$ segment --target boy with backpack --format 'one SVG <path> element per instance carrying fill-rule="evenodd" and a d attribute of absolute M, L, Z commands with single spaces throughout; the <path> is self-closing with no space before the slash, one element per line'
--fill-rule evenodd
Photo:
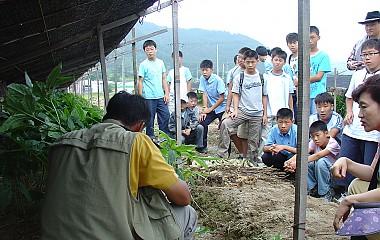
<path fill-rule="evenodd" d="M 257 158 L 258 156 L 258 149 L 259 135 L 262 122 L 266 123 L 266 116 L 267 98 L 263 96 L 263 85 L 259 75 L 255 68 L 258 62 L 258 55 L 256 51 L 252 50 L 249 50 L 244 52 L 243 56 L 246 69 L 240 74 L 234 78 L 232 90 L 234 99 L 234 110 L 230 118 L 225 119 L 222 123 L 233 141 L 241 141 L 237 136 L 237 127 L 246 122 L 248 123 L 247 133 L 248 131 L 248 151 L 247 155 L 248 159 L 248 164 L 251 166 L 258 166 Z"/>

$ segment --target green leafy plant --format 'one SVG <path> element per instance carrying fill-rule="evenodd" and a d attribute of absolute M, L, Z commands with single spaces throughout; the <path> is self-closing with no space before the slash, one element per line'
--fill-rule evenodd
<path fill-rule="evenodd" d="M 3 104 L 4 110 L 0 115 L 0 208 L 3 209 L 10 205 L 14 204 L 17 209 L 24 211 L 36 204 L 42 199 L 48 161 L 48 153 L 50 145 L 57 138 L 69 131 L 86 127 L 101 121 L 103 115 L 103 111 L 82 98 L 58 89 L 59 86 L 73 80 L 72 78 L 61 76 L 62 67 L 59 63 L 48 76 L 45 82 L 33 82 L 25 72 L 26 84 L 9 84 Z"/>
<path fill-rule="evenodd" d="M 346 99 L 344 95 L 337 95 L 336 98 L 336 112 L 340 114 L 343 118 L 346 116 L 346 103 L 345 101 Z"/>
<path fill-rule="evenodd" d="M 159 138 L 166 139 L 159 144 L 161 153 L 166 160 L 175 170 L 178 176 L 183 180 L 189 181 L 191 184 L 195 185 L 195 179 L 198 177 L 205 177 L 204 173 L 191 169 L 189 165 L 194 162 L 198 164 L 206 170 L 208 170 L 208 167 L 205 161 L 212 160 L 216 160 L 219 158 L 202 157 L 198 156 L 195 151 L 195 145 L 178 145 L 176 141 L 163 132 L 159 130 Z"/>

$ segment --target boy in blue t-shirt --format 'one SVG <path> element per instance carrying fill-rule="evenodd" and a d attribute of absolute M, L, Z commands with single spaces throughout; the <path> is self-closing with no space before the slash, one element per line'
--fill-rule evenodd
<path fill-rule="evenodd" d="M 143 47 L 145 53 L 147 57 L 139 66 L 138 95 L 142 96 L 146 99 L 152 113 L 150 122 L 146 123 L 146 133 L 152 140 L 154 137 L 154 121 L 156 113 L 157 114 L 159 129 L 169 135 L 168 122 L 169 124 L 169 112 L 168 108 L 169 96 L 169 91 L 166 76 L 166 71 L 165 66 L 162 60 L 156 58 L 157 49 L 156 44 L 153 40 L 148 40 L 144 42 Z"/>
<path fill-rule="evenodd" d="M 317 113 L 310 115 L 309 120 L 309 125 L 316 121 L 320 120 L 327 124 L 327 128 L 329 132 L 329 136 L 335 138 L 338 143 L 341 144 L 341 134 L 343 127 L 343 120 L 340 114 L 334 111 L 333 112 L 334 101 L 333 97 L 329 93 L 325 92 L 317 95 L 314 100 L 317 108 Z"/>
<path fill-rule="evenodd" d="M 328 55 L 324 52 L 319 50 L 317 44 L 320 39 L 319 30 L 316 26 L 310 26 L 310 114 L 317 112 L 316 106 L 314 100 L 315 97 L 320 93 L 326 92 L 326 85 L 327 73 L 331 71 L 330 60 Z"/>
<path fill-rule="evenodd" d="M 203 92 L 202 101 L 203 99 L 203 106 L 200 112 L 199 121 L 200 119 L 200 124 L 204 127 L 203 144 L 204 148 L 207 148 L 208 125 L 212 122 L 217 118 L 218 118 L 220 122 L 225 111 L 226 106 L 226 102 L 225 95 L 226 90 L 224 82 L 221 78 L 213 73 L 213 64 L 211 60 L 203 60 L 200 65 L 202 73 L 200 80 L 199 90 Z"/>
<path fill-rule="evenodd" d="M 281 108 L 277 113 L 276 117 L 277 125 L 273 126 L 269 134 L 263 149 L 264 153 L 262 157 L 262 160 L 264 164 L 270 167 L 272 166 L 281 170 L 284 171 L 284 162 L 291 158 L 297 151 L 296 147 L 297 141 L 297 126 L 294 124 L 293 113 L 290 109 L 286 108 Z"/>

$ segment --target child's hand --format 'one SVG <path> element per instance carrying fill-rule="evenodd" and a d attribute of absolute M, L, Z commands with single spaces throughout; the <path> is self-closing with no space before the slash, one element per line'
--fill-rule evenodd
<path fill-rule="evenodd" d="M 164 96 L 164 100 L 165 104 L 168 104 L 170 100 L 169 94 L 165 94 Z"/>
<path fill-rule="evenodd" d="M 203 113 L 207 114 L 211 112 L 211 109 L 206 107 L 203 107 L 201 111 Z"/>
<path fill-rule="evenodd" d="M 293 156 L 293 157 L 288 160 L 284 162 L 284 170 L 288 172 L 295 172 L 296 170 L 296 157 L 295 157 L 296 155 Z"/>
<path fill-rule="evenodd" d="M 191 129 L 186 129 L 182 131 L 183 134 L 187 136 L 189 136 L 191 131 Z"/>
<path fill-rule="evenodd" d="M 238 115 L 238 111 L 234 111 L 234 112 L 230 114 L 231 119 L 235 119 Z"/>
<path fill-rule="evenodd" d="M 266 126 L 265 125 L 267 124 L 268 120 L 267 116 L 263 116 L 262 121 L 262 125 Z"/>
<path fill-rule="evenodd" d="M 202 122 L 204 119 L 205 121 L 205 119 L 207 115 L 206 113 L 201 113 L 198 118 L 199 122 Z"/>

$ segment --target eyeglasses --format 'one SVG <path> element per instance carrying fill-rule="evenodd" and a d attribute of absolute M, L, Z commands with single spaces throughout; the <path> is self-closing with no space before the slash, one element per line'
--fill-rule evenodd
<path fill-rule="evenodd" d="M 380 53 L 380 52 L 369 52 L 371 53 L 366 53 L 359 55 L 363 58 L 371 57 L 369 58 L 371 58 L 375 55 Z"/>

